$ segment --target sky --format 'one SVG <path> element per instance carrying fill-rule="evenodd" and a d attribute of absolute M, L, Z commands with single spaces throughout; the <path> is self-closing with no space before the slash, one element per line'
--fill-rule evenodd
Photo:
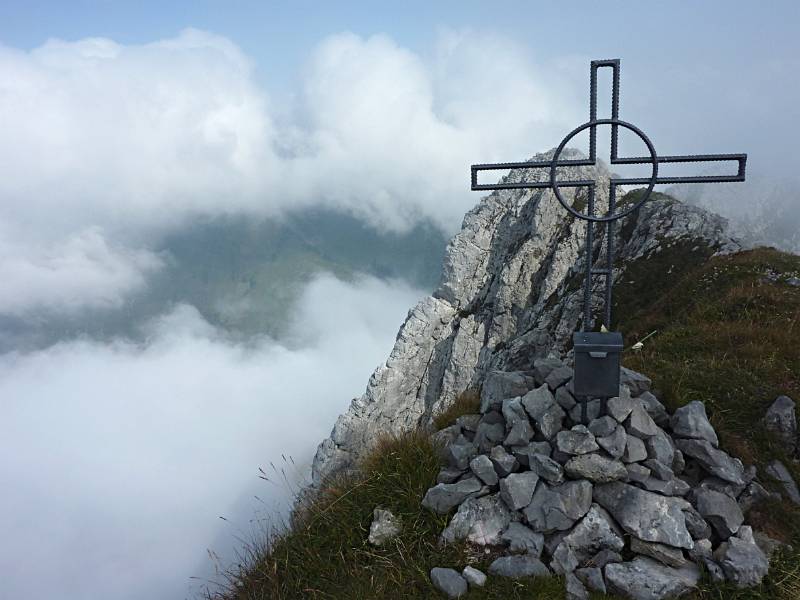
<path fill-rule="evenodd" d="M 451 235 L 480 196 L 469 191 L 469 164 L 521 160 L 556 146 L 566 133 L 587 119 L 589 61 L 601 57 L 622 59 L 621 117 L 646 131 L 660 154 L 746 152 L 754 182 L 777 176 L 796 182 L 795 147 L 799 118 L 800 8 L 794 2 L 511 2 L 364 3 L 254 2 L 28 2 L 0 4 L 0 318 L 42 319 L 122 306 L 164 266 L 165 258 L 154 249 L 161 238 L 204 217 L 235 214 L 269 219 L 319 206 L 348 212 L 380 231 L 402 231 L 427 220 Z M 296 458 L 301 470 L 351 398 L 362 393 L 370 372 L 386 357 L 408 308 L 424 293 L 403 282 L 362 278 L 350 283 L 323 276 L 310 282 L 296 306 L 290 332 L 299 345 L 263 337 L 244 345 L 207 323 L 192 305 L 173 306 L 142 326 L 146 341 L 66 339 L 47 349 L 0 354 L 0 484 L 0 560 L 12 566 L 0 598 L 173 598 L 185 593 L 188 577 L 208 574 L 207 547 L 231 557 L 234 533 L 246 530 L 256 494 L 269 506 L 285 506 L 285 492 L 262 485 L 257 469 L 288 454 Z M 607 81 L 600 79 L 601 115 L 606 108 Z"/>

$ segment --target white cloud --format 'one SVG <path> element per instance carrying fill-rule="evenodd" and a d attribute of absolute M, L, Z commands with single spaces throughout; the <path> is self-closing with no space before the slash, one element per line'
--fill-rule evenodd
<path fill-rule="evenodd" d="M 252 530 L 248 522 L 257 503 L 241 499 L 255 493 L 269 504 L 285 501 L 281 488 L 257 480 L 259 465 L 269 472 L 268 461 L 280 462 L 281 453 L 293 456 L 299 464 L 308 463 L 315 448 L 352 396 L 359 395 L 380 357 L 387 355 L 403 317 L 421 293 L 399 284 L 388 284 L 369 279 L 350 285 L 326 276 L 313 282 L 305 292 L 294 321 L 295 340 L 306 344 L 291 349 L 266 339 L 249 349 L 235 344 L 204 321 L 193 307 L 181 306 L 150 325 L 150 341 L 141 347 L 122 340 L 106 345 L 89 340 L 64 343 L 30 354 L 8 354 L 0 357 L 0 396 L 4 413 L 0 426 L 0 514 L 4 515 L 0 562 L 4 567 L 3 592 L 11 597 L 90 599 L 182 598 L 190 575 L 207 575 L 211 565 L 203 550 L 211 545 L 227 559 L 240 544 L 231 535 Z M 221 515 L 232 520 L 236 531 L 217 518 Z"/>
<path fill-rule="evenodd" d="M 443 30 L 436 55 L 425 59 L 382 34 L 366 38 L 343 33 L 325 38 L 311 53 L 293 109 L 285 114 L 271 105 L 266 91 L 256 85 L 250 60 L 229 40 L 203 31 L 186 30 L 175 38 L 142 45 L 122 45 L 108 39 L 92 38 L 71 42 L 52 40 L 27 53 L 0 45 L 0 223 L 6 232 L 5 255 L 12 262 L 29 263 L 91 230 L 132 252 L 199 214 L 249 213 L 263 216 L 313 205 L 335 206 L 363 218 L 378 228 L 402 230 L 427 217 L 449 232 L 457 228 L 465 211 L 479 199 L 467 186 L 471 161 L 521 159 L 553 143 L 544 124 L 559 125 L 572 117 L 557 93 L 558 70 L 537 69 L 522 47 L 488 35 Z M 37 296 L 17 286 L 12 290 L 18 297 L 60 297 L 60 285 L 71 273 L 51 263 L 49 277 L 37 277 Z M 75 298 L 77 285 L 64 308 L 97 305 L 98 292 L 85 285 L 86 299 Z M 98 284 L 101 289 L 134 289 L 110 282 Z"/>
<path fill-rule="evenodd" d="M 148 274 L 163 267 L 162 259 L 147 250 L 132 250 L 110 245 L 99 230 L 91 228 L 69 236 L 66 240 L 38 245 L 23 241 L 15 243 L 0 235 L 0 281 L 4 282 L 0 290 L 0 314 L 22 316 L 36 312 L 73 312 L 83 309 L 119 307 L 127 294 L 143 288 Z"/>

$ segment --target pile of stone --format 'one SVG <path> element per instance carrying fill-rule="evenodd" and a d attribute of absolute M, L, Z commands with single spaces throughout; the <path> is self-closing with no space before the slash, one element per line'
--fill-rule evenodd
<path fill-rule="evenodd" d="M 572 369 L 560 360 L 549 358 L 536 361 L 532 372 L 490 372 L 482 387 L 480 413 L 458 417 L 455 424 L 438 432 L 447 464 L 422 500 L 423 506 L 442 515 L 457 510 L 441 535 L 442 544 L 463 540 L 479 545 L 500 547 L 504 555 L 492 562 L 488 573 L 516 578 L 557 573 L 566 576 L 568 598 L 588 598 L 588 590 L 650 600 L 677 596 L 696 586 L 703 567 L 717 582 L 728 580 L 741 587 L 757 585 L 769 569 L 768 556 L 762 548 L 772 548 L 775 543 L 745 524 L 745 515 L 754 504 L 772 495 L 758 481 L 756 470 L 722 450 L 702 402 L 692 402 L 670 415 L 650 390 L 650 379 L 623 367 L 619 397 L 579 404 L 572 394 Z M 467 590 L 467 583 L 455 585 L 454 573 L 447 573 L 447 596 L 458 597 L 454 589 Z M 436 579 L 446 579 L 439 570 Z"/>

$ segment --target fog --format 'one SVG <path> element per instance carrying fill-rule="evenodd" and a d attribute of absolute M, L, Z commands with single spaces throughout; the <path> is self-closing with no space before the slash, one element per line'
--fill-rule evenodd
<path fill-rule="evenodd" d="M 325 275 L 309 285 L 297 307 L 292 324 L 295 349 L 265 338 L 246 348 L 228 341 L 225 334 L 207 324 L 191 306 L 178 306 L 148 325 L 148 343 L 135 345 L 122 339 L 106 345 L 87 340 L 65 342 L 32 354 L 6 354 L 0 358 L 0 393 L 4 413 L 0 425 L 0 509 L 3 537 L 0 547 L 4 598 L 136 599 L 185 597 L 190 576 L 208 577 L 213 563 L 204 554 L 207 547 L 229 561 L 237 544 L 233 536 L 256 531 L 248 522 L 259 508 L 284 511 L 290 488 L 258 480 L 260 466 L 271 476 L 270 460 L 280 467 L 283 455 L 293 457 L 299 474 L 304 474 L 314 451 L 351 398 L 362 393 L 371 372 L 387 354 L 409 307 L 423 294 L 402 284 L 366 279 L 350 285 Z"/>

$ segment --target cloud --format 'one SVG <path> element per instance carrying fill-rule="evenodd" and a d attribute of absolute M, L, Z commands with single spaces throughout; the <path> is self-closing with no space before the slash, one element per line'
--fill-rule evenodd
<path fill-rule="evenodd" d="M 0 238 L 7 267 L 23 273 L 5 293 L 20 300 L 0 302 L 0 313 L 11 314 L 45 305 L 50 311 L 89 307 L 116 303 L 126 293 L 139 288 L 156 262 L 146 254 L 164 232 L 184 226 L 197 216 L 234 213 L 273 217 L 284 211 L 322 205 L 350 212 L 379 229 L 401 231 L 426 218 L 448 232 L 456 231 L 464 212 L 479 199 L 468 187 L 468 166 L 472 161 L 521 159 L 552 143 L 548 131 L 572 117 L 557 90 L 558 73 L 538 69 L 522 47 L 487 34 L 442 30 L 435 55 L 425 59 L 382 34 L 364 38 L 347 32 L 324 38 L 310 54 L 292 110 L 286 112 L 272 105 L 267 92 L 255 83 L 251 61 L 228 39 L 191 28 L 171 39 L 140 45 L 123 45 L 101 37 L 69 42 L 54 39 L 28 52 L 0 46 L 0 193 Z M 105 248 L 106 260 L 85 259 L 82 266 L 49 258 L 90 238 L 96 248 Z M 62 287 L 79 269 L 81 274 L 63 295 Z"/>
<path fill-rule="evenodd" d="M 0 235 L 0 281 L 4 281 L 0 293 L 0 315 L 24 316 L 33 313 L 46 314 L 52 312 L 73 313 L 83 309 L 104 309 L 120 307 L 127 295 L 144 287 L 147 275 L 162 267 L 163 263 L 160 257 L 146 250 L 138 249 L 134 250 L 112 246 L 95 227 L 71 235 L 65 240 L 43 245 L 30 244 L 26 241 L 14 243 Z"/>
<path fill-rule="evenodd" d="M 0 563 L 6 566 L 2 590 L 11 597 L 136 599 L 183 597 L 190 575 L 207 575 L 211 566 L 203 549 L 210 547 L 228 559 L 239 545 L 230 526 L 217 518 L 224 515 L 241 531 L 250 532 L 255 500 L 242 501 L 242 494 L 255 493 L 268 504 L 285 502 L 285 490 L 257 479 L 259 465 L 269 472 L 268 461 L 281 462 L 281 454 L 291 455 L 300 466 L 308 463 L 316 446 L 351 397 L 358 396 L 380 357 L 387 355 L 409 306 L 423 293 L 404 286 L 365 279 L 352 285 L 324 276 L 308 285 L 293 320 L 294 348 L 266 339 L 247 347 L 228 341 L 225 332 L 212 328 L 192 306 L 179 306 L 149 325 L 149 342 L 139 346 L 121 339 L 107 345 L 90 340 L 66 342 L 29 354 L 10 353 L 0 357 L 0 396 L 3 400 L 3 418 L 0 424 L 0 512 L 4 517 Z"/>

